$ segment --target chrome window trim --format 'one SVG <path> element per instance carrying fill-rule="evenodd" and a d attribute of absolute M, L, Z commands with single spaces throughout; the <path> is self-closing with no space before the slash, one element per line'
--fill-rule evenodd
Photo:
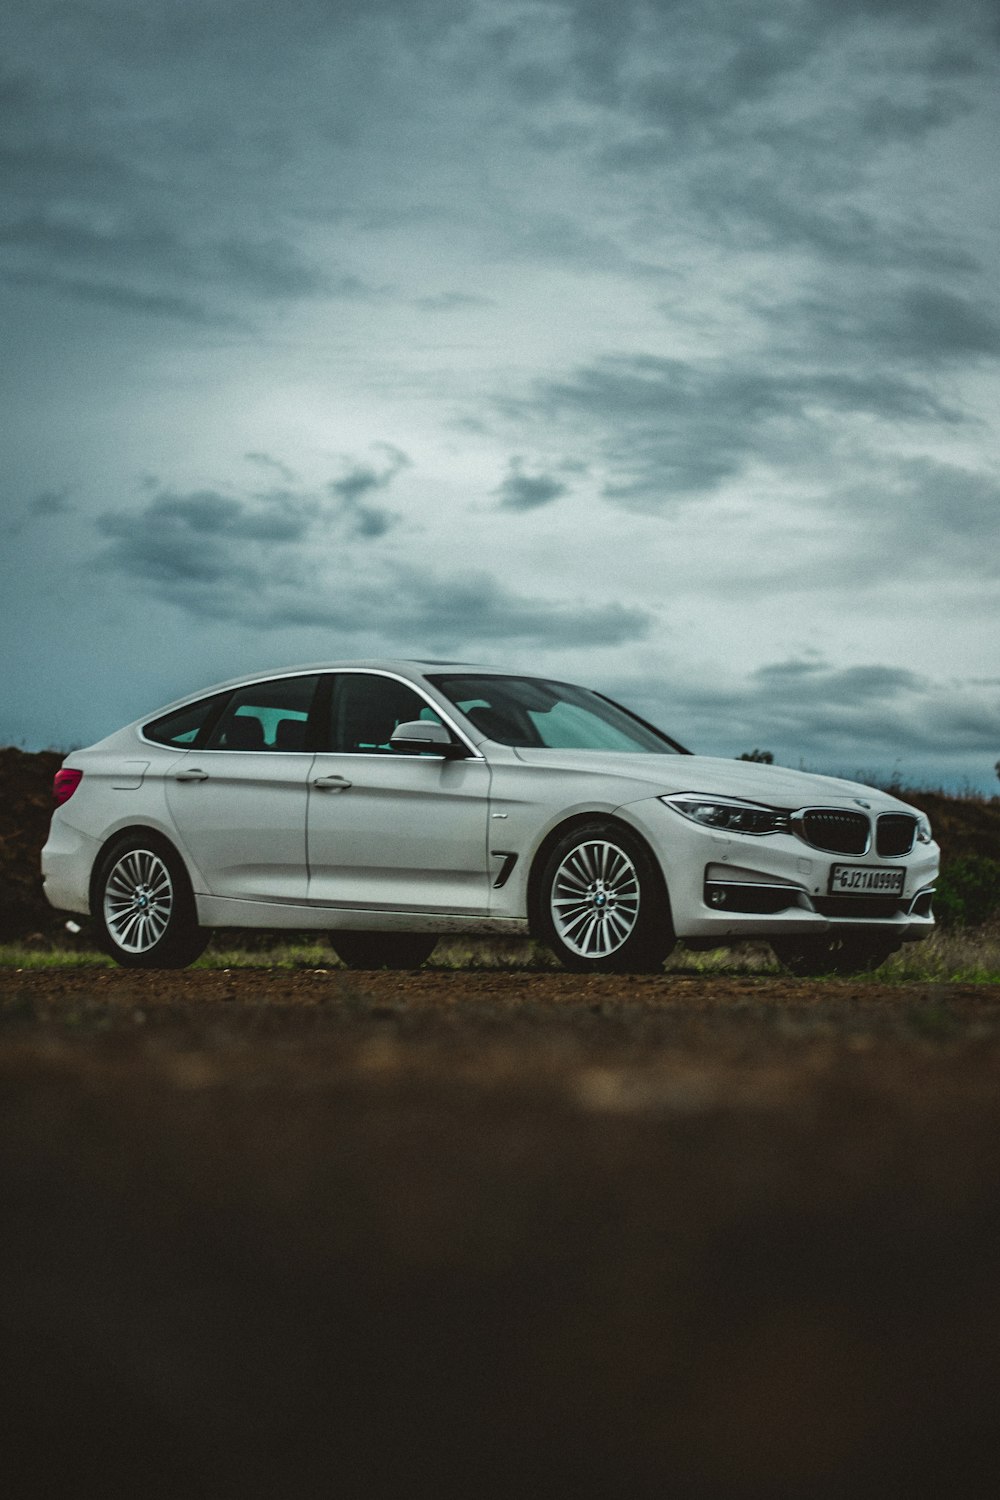
<path fill-rule="evenodd" d="M 332 685 L 337 676 L 356 675 L 385 677 L 413 690 L 442 721 L 464 746 L 469 754 L 461 758 L 486 763 L 486 758 L 472 743 L 467 734 L 442 705 L 430 698 L 423 682 L 387 669 L 360 665 L 328 668 L 297 669 L 235 682 L 229 689 L 229 695 L 264 684 L 313 676 L 330 679 Z M 272 756 L 277 753 L 312 757 L 318 754 L 339 757 L 355 756 L 359 752 L 328 750 L 280 751 L 244 751 L 215 747 L 198 750 L 199 755 L 234 754 L 242 755 L 262 753 Z M 152 748 L 182 755 L 190 754 L 195 747 L 167 745 L 148 738 L 145 733 L 146 723 L 137 728 L 137 739 Z M 228 690 L 223 688 L 178 702 L 177 713 L 187 706 L 195 708 L 201 701 L 215 697 Z"/>
<path fill-rule="evenodd" d="M 145 731 L 147 726 L 173 712 L 181 713 L 185 707 L 196 708 L 201 702 L 227 694 L 227 703 L 235 693 L 262 684 L 308 677 L 321 678 L 329 674 L 328 669 L 313 667 L 296 669 L 248 679 L 239 679 L 208 692 L 177 700 L 175 704 L 168 705 L 164 712 L 146 720 L 136 728 L 136 737 L 144 744 L 156 749 L 182 754 L 189 754 L 196 748 L 192 745 L 182 746 L 170 745 L 148 738 Z M 216 747 L 211 749 L 204 748 L 197 753 L 212 754 L 223 753 L 230 754 L 275 753 L 313 756 L 314 751 L 239 751 Z"/>

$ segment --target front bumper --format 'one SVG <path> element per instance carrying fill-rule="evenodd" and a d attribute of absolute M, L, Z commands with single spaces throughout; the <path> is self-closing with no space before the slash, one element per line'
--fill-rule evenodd
<path fill-rule="evenodd" d="M 939 865 L 938 845 L 917 843 L 907 856 L 883 858 L 872 852 L 862 856 L 829 853 L 813 848 L 791 832 L 757 836 L 729 833 L 699 826 L 655 799 L 628 807 L 659 856 L 669 892 L 674 928 L 680 939 L 730 941 L 788 935 L 816 936 L 874 929 L 901 942 L 919 940 L 935 927 L 930 904 Z M 829 894 L 833 865 L 906 871 L 902 891 L 898 896 L 841 896 Z"/>

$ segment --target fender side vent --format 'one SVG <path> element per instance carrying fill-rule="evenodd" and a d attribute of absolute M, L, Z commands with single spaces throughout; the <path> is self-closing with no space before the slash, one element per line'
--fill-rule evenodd
<path fill-rule="evenodd" d="M 502 861 L 493 881 L 493 889 L 500 889 L 506 884 L 517 862 L 518 856 L 515 852 L 499 850 L 491 850 L 491 857 Z"/>

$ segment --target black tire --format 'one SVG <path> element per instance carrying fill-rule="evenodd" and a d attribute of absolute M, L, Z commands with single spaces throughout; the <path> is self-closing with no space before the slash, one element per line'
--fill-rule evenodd
<path fill-rule="evenodd" d="M 430 957 L 437 943 L 436 934 L 363 931 L 337 931 L 330 934 L 330 943 L 337 955 L 346 966 L 353 969 L 386 969 L 401 970 L 417 968 Z"/>
<path fill-rule="evenodd" d="M 813 977 L 825 974 L 843 975 L 870 972 L 880 967 L 902 944 L 891 936 L 881 938 L 862 933 L 801 939 L 792 937 L 771 939 L 771 946 L 776 957 L 785 969 L 799 977 Z"/>
<path fill-rule="evenodd" d="M 554 845 L 546 859 L 538 887 L 536 929 L 564 967 L 578 972 L 635 973 L 657 972 L 676 943 L 664 881 L 644 843 L 621 825 L 597 818 L 573 828 Z"/>
<path fill-rule="evenodd" d="M 125 968 L 172 969 L 186 967 L 205 950 L 209 934 L 197 924 L 195 904 L 190 882 L 180 857 L 167 841 L 149 833 L 122 836 L 105 850 L 94 873 L 91 908 L 94 930 L 100 947 Z"/>

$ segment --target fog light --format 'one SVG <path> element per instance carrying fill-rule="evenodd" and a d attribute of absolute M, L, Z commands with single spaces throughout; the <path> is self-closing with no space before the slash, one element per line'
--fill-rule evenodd
<path fill-rule="evenodd" d="M 721 907 L 725 905 L 727 900 L 727 894 L 725 890 L 715 887 L 709 893 L 709 904 L 715 907 Z"/>

